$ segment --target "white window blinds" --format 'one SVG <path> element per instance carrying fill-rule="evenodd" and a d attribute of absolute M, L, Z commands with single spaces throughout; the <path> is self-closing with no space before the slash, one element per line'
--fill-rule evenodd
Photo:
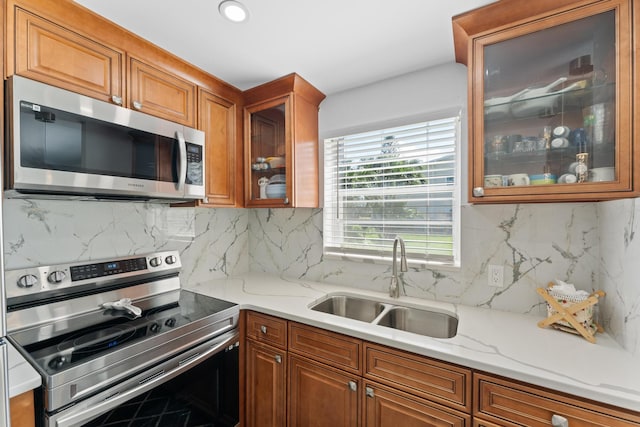
<path fill-rule="evenodd" d="M 457 149 L 459 133 L 459 116 L 325 140 L 324 254 L 352 257 L 380 259 L 390 258 L 393 241 L 397 235 L 404 239 L 408 257 L 414 261 L 456 264 L 459 214 L 459 197 L 457 173 Z"/>

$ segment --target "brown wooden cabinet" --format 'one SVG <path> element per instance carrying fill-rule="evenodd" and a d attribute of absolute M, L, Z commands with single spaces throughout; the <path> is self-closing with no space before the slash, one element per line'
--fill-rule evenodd
<path fill-rule="evenodd" d="M 130 108 L 188 126 L 195 127 L 196 107 L 196 85 L 166 70 L 143 61 L 134 57 L 128 57 L 128 73 L 129 79 L 128 88 Z"/>
<path fill-rule="evenodd" d="M 428 427 L 435 426 L 470 426 L 471 388 L 471 370 L 397 350 L 319 328 L 254 312 L 246 312 L 247 357 L 246 374 L 247 423 L 261 418 L 265 425 L 272 425 L 274 408 L 282 402 L 281 388 L 274 385 L 274 379 L 283 364 L 273 362 L 283 353 L 287 354 L 287 377 L 286 384 L 287 418 L 289 426 L 374 426 L 399 425 Z"/>
<path fill-rule="evenodd" d="M 359 425 L 359 391 L 361 387 L 361 379 L 358 375 L 352 374 L 294 355 L 290 353 L 289 357 L 288 426 L 321 426 L 332 427 L 336 426 L 355 427 Z"/>
<path fill-rule="evenodd" d="M 15 73 L 25 77 L 40 81 L 105 101 L 121 104 L 124 96 L 124 52 L 105 45 L 19 7 L 14 10 L 15 15 L 9 15 L 15 19 L 8 21 L 14 25 L 14 33 L 9 32 L 9 40 L 15 39 L 15 44 L 9 43 L 9 51 L 14 57 L 8 56 L 8 75 Z M 10 67 L 14 62 L 15 68 Z"/>
<path fill-rule="evenodd" d="M 7 12 L 7 56 L 6 73 L 8 77 L 14 73 L 105 101 L 124 106 L 192 127 L 196 125 L 197 80 L 201 80 L 203 87 L 208 87 L 207 83 L 215 79 L 161 50 L 131 33 L 71 2 L 43 2 L 35 0 L 10 0 L 6 2 Z M 123 46 L 122 50 L 113 46 Z"/>
<path fill-rule="evenodd" d="M 477 425 L 491 427 L 495 425 L 506 426 L 525 426 L 586 427 L 604 426 L 611 427 L 635 427 L 640 426 L 640 414 L 593 402 L 491 375 L 479 373 L 474 373 L 474 408 L 473 415 Z"/>
<path fill-rule="evenodd" d="M 295 73 L 248 90 L 244 92 L 245 184 L 245 207 L 319 207 L 318 120 L 318 108 L 325 95 Z"/>
<path fill-rule="evenodd" d="M 533 4 L 526 0 L 515 0 L 507 2 L 497 2 L 452 18 L 457 61 L 468 66 L 469 120 L 469 200 L 474 203 L 504 203 L 603 200 L 637 196 L 640 192 L 639 153 L 634 148 L 634 97 L 638 68 L 634 60 L 633 33 L 638 31 L 631 0 L 540 0 Z"/>
<path fill-rule="evenodd" d="M 199 102 L 198 115 L 198 129 L 205 131 L 206 151 L 206 178 L 205 199 L 199 206 L 224 207 L 241 207 L 244 201 L 243 196 L 243 163 L 241 134 L 242 136 L 241 115 L 241 93 L 230 88 L 225 88 L 230 94 L 229 99 L 201 88 L 198 93 Z"/>
<path fill-rule="evenodd" d="M 27 391 L 10 399 L 10 416 L 11 426 L 16 427 L 31 427 L 35 426 L 35 412 L 33 391 Z"/>
<path fill-rule="evenodd" d="M 286 351 L 271 346 L 258 343 L 252 340 L 246 340 L 246 395 L 245 400 L 247 407 L 245 422 L 246 427 L 271 427 L 286 426 L 286 388 L 287 362 Z"/>

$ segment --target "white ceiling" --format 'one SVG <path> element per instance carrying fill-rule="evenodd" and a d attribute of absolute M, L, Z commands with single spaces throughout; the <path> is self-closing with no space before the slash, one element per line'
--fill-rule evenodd
<path fill-rule="evenodd" d="M 241 0 L 250 11 L 250 19 L 242 25 L 226 21 L 218 13 L 218 0 L 74 0 L 88 8 L 240 89 L 246 89 L 293 72 L 298 73 L 327 95 L 454 60 L 451 16 L 494 2 L 491 0 Z"/>

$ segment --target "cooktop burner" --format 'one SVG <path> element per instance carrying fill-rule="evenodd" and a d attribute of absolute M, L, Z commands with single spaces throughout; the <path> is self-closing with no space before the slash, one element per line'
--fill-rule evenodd
<path fill-rule="evenodd" d="M 132 319 L 129 313 L 118 310 L 104 310 L 93 315 L 100 322 L 79 330 L 64 332 L 44 341 L 27 344 L 23 346 L 37 364 L 49 374 L 53 374 L 67 368 L 123 346 L 142 341 L 147 337 L 175 330 L 211 315 L 235 306 L 235 304 L 225 301 L 184 290 L 173 292 L 171 297 L 175 302 L 145 310 L 140 318 Z M 161 301 L 167 301 L 167 295 L 162 295 Z M 153 305 L 153 300 L 146 302 Z"/>

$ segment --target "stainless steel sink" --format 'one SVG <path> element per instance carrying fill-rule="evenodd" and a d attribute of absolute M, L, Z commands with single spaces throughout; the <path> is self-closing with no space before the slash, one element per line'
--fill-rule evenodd
<path fill-rule="evenodd" d="M 371 322 L 382 313 L 385 307 L 382 303 L 372 300 L 350 296 L 340 295 L 334 295 L 310 308 L 317 311 L 366 322 Z"/>
<path fill-rule="evenodd" d="M 436 338 L 452 338 L 457 334 L 458 320 L 454 314 L 441 311 L 404 306 L 388 302 L 383 302 L 368 298 L 348 295 L 331 295 L 310 307 L 312 310 L 370 323 L 377 325 Z"/>
<path fill-rule="evenodd" d="M 406 307 L 395 306 L 389 310 L 378 320 L 377 324 L 383 326 L 414 333 L 436 338 L 452 338 L 457 334 L 458 320 L 456 317 L 442 312 Z"/>

